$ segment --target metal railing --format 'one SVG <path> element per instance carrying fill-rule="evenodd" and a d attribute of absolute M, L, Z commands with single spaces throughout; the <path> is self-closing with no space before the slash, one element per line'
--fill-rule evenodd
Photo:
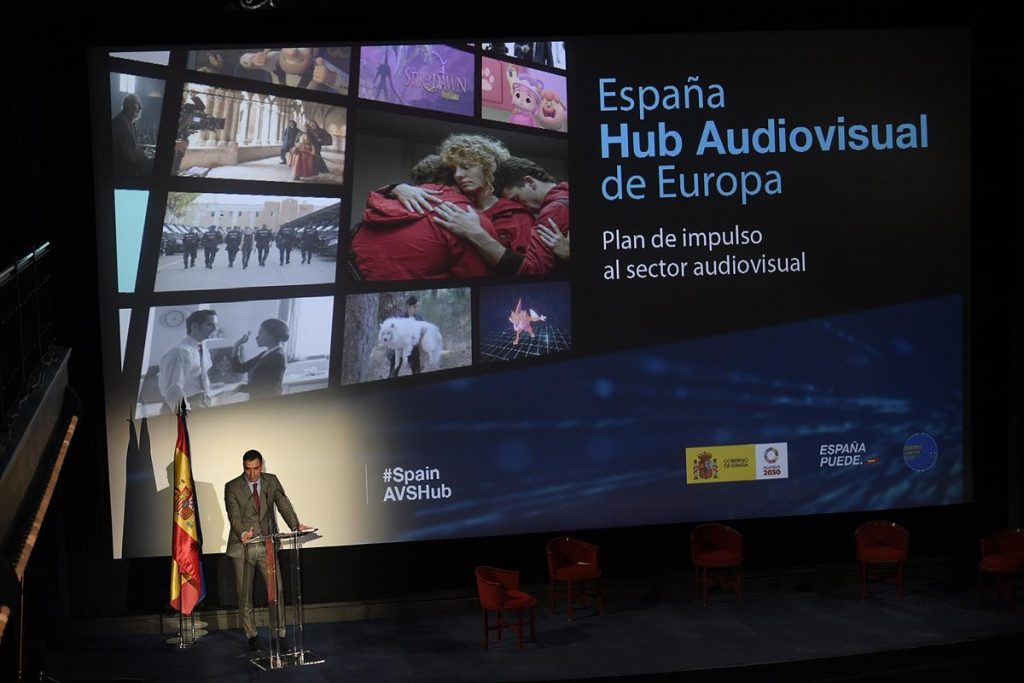
<path fill-rule="evenodd" d="M 16 414 L 21 400 L 29 394 L 39 375 L 43 360 L 54 341 L 54 328 L 52 301 L 52 256 L 50 244 L 45 243 L 0 272 L 0 337 L 3 341 L 0 353 L 0 433 L 4 432 L 9 422 Z"/>

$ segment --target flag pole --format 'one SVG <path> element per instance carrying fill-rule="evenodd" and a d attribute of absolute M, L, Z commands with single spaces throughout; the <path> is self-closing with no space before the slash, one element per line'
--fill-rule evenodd
<path fill-rule="evenodd" d="M 186 647 L 184 640 L 184 617 L 182 609 L 183 605 L 183 598 L 184 582 L 182 579 L 182 575 L 179 570 L 179 580 L 178 619 L 179 623 L 178 642 L 178 648 L 181 649 Z"/>

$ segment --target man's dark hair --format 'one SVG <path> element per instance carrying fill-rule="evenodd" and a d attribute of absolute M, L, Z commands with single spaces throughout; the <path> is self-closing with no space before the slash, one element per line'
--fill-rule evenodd
<path fill-rule="evenodd" d="M 413 306 L 419 303 L 420 301 L 415 295 L 411 295 L 406 299 L 405 304 L 407 306 Z"/>
<path fill-rule="evenodd" d="M 245 452 L 242 457 L 243 463 L 258 460 L 262 463 L 263 461 L 263 456 L 259 451 L 254 449 L 250 449 Z"/>
<path fill-rule="evenodd" d="M 432 154 L 425 157 L 415 164 L 410 172 L 410 178 L 413 185 L 421 185 L 429 183 L 448 185 L 454 185 L 454 176 L 451 168 L 443 164 L 439 155 Z"/>
<path fill-rule="evenodd" d="M 517 157 L 510 157 L 509 159 L 501 162 L 497 165 L 494 176 L 494 193 L 499 196 L 507 189 L 511 187 L 520 187 L 524 185 L 526 176 L 530 176 L 537 180 L 544 182 L 558 182 L 551 174 L 531 160 Z"/>
<path fill-rule="evenodd" d="M 193 325 L 202 325 L 209 319 L 216 316 L 216 311 L 212 309 L 200 309 L 190 314 L 186 319 L 186 332 L 190 334 L 192 330 Z"/>

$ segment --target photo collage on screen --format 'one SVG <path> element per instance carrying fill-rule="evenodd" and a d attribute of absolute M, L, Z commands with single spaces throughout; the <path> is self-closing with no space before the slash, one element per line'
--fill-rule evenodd
<path fill-rule="evenodd" d="M 364 45 L 359 48 L 358 121 L 353 134 L 357 157 L 352 170 L 351 238 L 348 245 L 344 277 L 347 283 L 341 385 L 348 385 L 492 362 L 535 358 L 571 349 L 567 91 L 564 44 L 560 42 L 390 45 Z M 539 302 L 556 310 L 553 318 L 540 310 Z"/>
<path fill-rule="evenodd" d="M 164 52 L 109 52 L 110 176 L 114 225 L 100 228 L 116 263 L 116 304 L 123 375 L 137 390 L 136 417 L 173 414 L 183 398 L 192 410 L 427 373 L 447 376 L 498 361 L 528 360 L 571 349 L 567 83 L 565 50 L 562 42 L 221 48 L 207 46 Z"/>

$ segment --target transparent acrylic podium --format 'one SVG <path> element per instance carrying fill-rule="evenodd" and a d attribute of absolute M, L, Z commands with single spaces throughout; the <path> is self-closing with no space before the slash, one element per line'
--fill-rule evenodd
<path fill-rule="evenodd" d="M 250 540 L 248 544 L 260 544 L 266 548 L 268 581 L 267 587 L 271 632 L 269 655 L 250 659 L 251 663 L 265 671 L 297 666 L 305 666 L 325 663 L 324 659 L 318 657 L 304 648 L 304 625 L 302 595 L 301 554 L 302 537 L 315 533 L 317 528 L 256 536 Z M 291 586 L 290 593 L 292 601 L 290 608 L 286 599 L 279 594 L 279 585 L 277 553 L 278 548 L 289 553 L 291 560 Z M 281 639 L 280 632 L 284 628 L 292 633 L 294 646 L 291 652 L 281 652 Z M 289 620 L 289 612 L 294 619 Z"/>

